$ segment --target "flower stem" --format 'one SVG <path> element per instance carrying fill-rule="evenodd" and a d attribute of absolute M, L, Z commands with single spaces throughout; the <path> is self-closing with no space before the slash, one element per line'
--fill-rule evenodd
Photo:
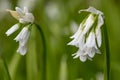
<path fill-rule="evenodd" d="M 105 58 L 106 62 L 105 60 L 105 71 L 106 69 L 105 74 L 105 80 L 110 80 L 110 53 L 109 44 L 109 40 L 107 30 L 106 23 L 104 26 L 104 33 L 105 43 L 105 47 L 106 51 Z"/>
<path fill-rule="evenodd" d="M 41 28 L 39 24 L 35 23 L 36 26 L 39 31 L 42 38 L 43 44 L 43 50 L 44 48 L 43 53 L 43 58 L 42 56 L 43 60 L 43 66 L 42 69 L 43 67 L 42 71 L 43 69 L 42 75 L 43 73 L 42 78 L 42 80 L 46 80 L 46 43 L 45 36 L 42 29 Z"/>

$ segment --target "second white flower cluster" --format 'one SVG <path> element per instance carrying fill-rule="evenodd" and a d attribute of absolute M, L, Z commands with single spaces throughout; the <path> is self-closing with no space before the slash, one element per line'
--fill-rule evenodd
<path fill-rule="evenodd" d="M 101 11 L 94 9 L 96 8 L 90 7 L 88 9 L 80 10 L 80 12 L 84 12 L 83 11 L 90 13 L 89 14 L 81 23 L 77 31 L 71 38 L 73 39 L 72 41 L 67 44 L 69 45 L 73 45 L 79 48 L 77 52 L 74 55 L 73 53 L 74 58 L 78 58 L 79 56 L 79 59 L 83 62 L 85 62 L 87 59 L 92 60 L 93 56 L 94 58 L 95 53 L 100 53 L 99 47 L 100 49 L 102 41 L 101 31 L 101 27 L 104 23 L 103 18 L 103 13 Z"/>
<path fill-rule="evenodd" d="M 23 28 L 20 33 L 16 36 L 14 40 L 16 40 L 16 42 L 19 42 L 19 46 L 17 50 L 17 52 L 21 54 L 21 55 L 25 55 L 27 51 L 27 46 L 26 45 L 30 35 L 30 32 L 32 24 L 34 21 L 34 17 L 32 13 L 28 12 L 28 10 L 25 6 L 23 10 L 18 7 L 14 8 L 16 9 L 16 11 L 8 10 L 6 11 L 9 11 L 13 17 L 19 21 L 20 22 L 14 25 L 8 30 L 7 29 L 6 35 L 9 36 L 21 27 L 23 27 Z"/>

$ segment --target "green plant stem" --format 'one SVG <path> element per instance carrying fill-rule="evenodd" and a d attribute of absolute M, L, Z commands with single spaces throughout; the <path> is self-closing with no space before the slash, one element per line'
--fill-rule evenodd
<path fill-rule="evenodd" d="M 42 56 L 43 60 L 43 66 L 42 69 L 43 67 L 42 71 L 43 69 L 42 75 L 43 73 L 42 78 L 42 80 L 46 80 L 46 42 L 45 37 L 43 31 L 40 26 L 40 24 L 39 26 L 36 22 L 35 24 L 36 26 L 39 31 L 42 38 L 43 44 L 43 50 L 44 48 L 43 53 L 43 58 Z"/>
<path fill-rule="evenodd" d="M 8 77 L 8 80 L 11 80 L 11 77 L 8 69 L 7 64 L 3 55 L 1 55 L 1 57 L 3 61 L 4 66 Z"/>
<path fill-rule="evenodd" d="M 105 58 L 106 62 L 105 60 L 105 71 L 106 69 L 105 75 L 105 77 L 106 75 L 105 80 L 110 80 L 110 54 L 109 41 L 107 30 L 106 23 L 104 26 L 104 33 L 105 43 L 105 47 L 106 51 Z"/>

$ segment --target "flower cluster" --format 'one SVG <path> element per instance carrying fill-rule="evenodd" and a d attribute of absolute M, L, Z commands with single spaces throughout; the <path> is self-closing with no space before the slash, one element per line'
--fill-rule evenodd
<path fill-rule="evenodd" d="M 8 30 L 7 29 L 6 35 L 9 36 L 17 30 L 20 29 L 18 28 L 24 26 L 20 33 L 16 36 L 14 40 L 16 40 L 16 42 L 19 42 L 19 47 L 17 51 L 18 52 L 22 55 L 25 55 L 27 51 L 27 49 L 26 44 L 29 38 L 30 34 L 31 27 L 33 22 L 34 22 L 34 17 L 32 13 L 28 12 L 28 10 L 25 6 L 23 10 L 18 7 L 14 8 L 16 9 L 16 11 L 8 10 L 6 11 L 9 11 L 13 17 L 19 21 L 20 22 L 14 25 Z"/>
<path fill-rule="evenodd" d="M 78 58 L 79 56 L 79 59 L 83 62 L 84 62 L 88 59 L 90 60 L 94 57 L 95 53 L 100 53 L 100 52 L 99 48 L 101 47 L 102 39 L 101 31 L 101 27 L 104 23 L 103 17 L 103 13 L 101 11 L 94 9 L 96 8 L 90 7 L 88 9 L 80 10 L 80 13 L 84 11 L 84 12 L 88 12 L 89 14 L 80 24 L 80 25 L 76 33 L 72 36 L 71 37 L 73 40 L 67 44 L 69 45 L 73 45 L 79 48 L 77 52 L 74 55 L 73 53 L 74 58 Z"/>

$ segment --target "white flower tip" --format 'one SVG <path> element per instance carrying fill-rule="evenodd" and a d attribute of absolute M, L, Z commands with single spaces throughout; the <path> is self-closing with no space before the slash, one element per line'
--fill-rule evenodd
<path fill-rule="evenodd" d="M 25 52 L 20 52 L 18 51 L 16 52 L 23 56 L 27 53 Z"/>
<path fill-rule="evenodd" d="M 101 54 L 100 50 L 97 50 L 96 52 L 97 54 Z"/>
<path fill-rule="evenodd" d="M 27 49 L 26 45 L 22 46 L 19 44 L 19 49 L 18 47 L 17 52 L 21 54 L 21 55 L 25 55 L 27 51 Z"/>
<path fill-rule="evenodd" d="M 71 45 L 71 42 L 70 42 L 66 45 Z"/>
<path fill-rule="evenodd" d="M 72 39 L 76 37 L 74 35 L 69 38 Z"/>
<path fill-rule="evenodd" d="M 8 30 L 5 34 L 8 36 L 10 36 L 10 33 L 9 35 Z"/>
<path fill-rule="evenodd" d="M 19 51 L 21 50 L 17 50 L 17 54 L 18 53 L 24 56 L 26 53 L 26 51 L 21 51 L 23 50 Z"/>
<path fill-rule="evenodd" d="M 80 15 L 81 11 L 81 10 L 79 10 L 78 12 Z"/>
<path fill-rule="evenodd" d="M 92 61 L 94 60 L 92 58 L 88 56 L 88 58 L 91 62 Z"/>
<path fill-rule="evenodd" d="M 10 36 L 10 34 L 6 33 L 4 33 L 8 36 Z"/>
<path fill-rule="evenodd" d="M 78 58 L 83 62 L 85 62 L 87 60 L 87 56 L 85 54 L 84 56 L 82 55 Z"/>
<path fill-rule="evenodd" d="M 26 53 L 19 53 L 24 56 Z"/>
<path fill-rule="evenodd" d="M 95 52 L 92 52 L 87 55 L 91 58 L 93 58 L 95 56 Z"/>
<path fill-rule="evenodd" d="M 15 7 L 16 10 L 20 8 L 19 7 Z"/>

